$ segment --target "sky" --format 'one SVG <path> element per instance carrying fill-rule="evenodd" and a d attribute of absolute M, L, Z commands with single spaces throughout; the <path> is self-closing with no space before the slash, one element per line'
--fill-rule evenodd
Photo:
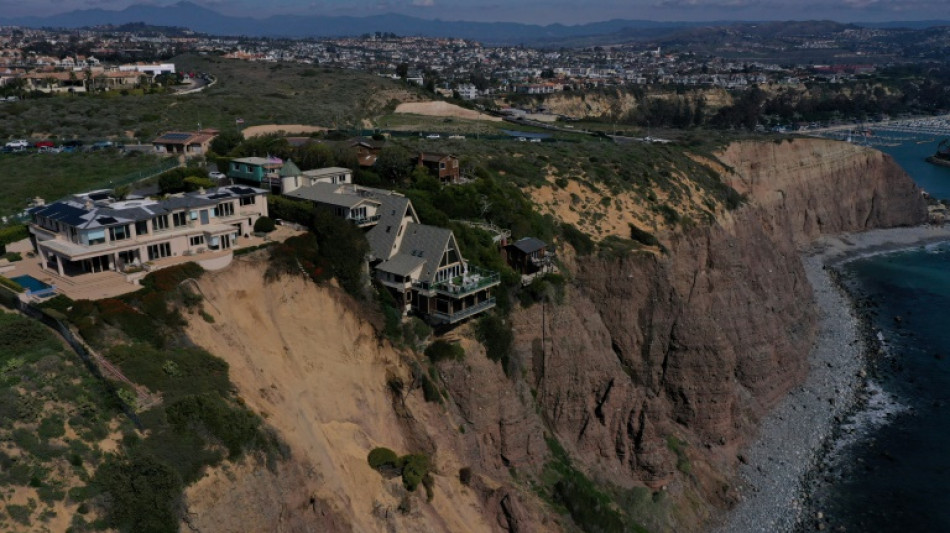
<path fill-rule="evenodd" d="M 670 21 L 737 20 L 808 20 L 827 19 L 845 22 L 865 22 L 950 19 L 950 0 L 527 0 L 191 0 L 196 3 L 228 15 L 262 17 L 274 14 L 343 15 L 355 16 L 388 13 L 398 13 L 431 19 L 483 21 L 508 21 L 541 24 L 561 23 L 571 25 L 619 18 Z M 133 3 L 167 5 L 178 0 L 0 0 L 0 12 L 6 17 L 45 15 L 92 8 L 119 10 Z"/>

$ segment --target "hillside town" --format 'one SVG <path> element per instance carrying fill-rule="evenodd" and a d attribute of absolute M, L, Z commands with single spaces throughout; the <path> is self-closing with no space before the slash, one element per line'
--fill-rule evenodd
<path fill-rule="evenodd" d="M 520 46 L 490 46 L 464 39 L 405 37 L 379 32 L 351 38 L 290 40 L 207 36 L 184 30 L 163 32 L 135 27 L 61 31 L 0 27 L 0 88 L 15 86 L 28 92 L 107 90 L 133 87 L 155 80 L 158 75 L 171 73 L 162 62 L 184 52 L 271 63 L 290 62 L 363 71 L 389 77 L 402 78 L 448 96 L 469 100 L 506 94 L 545 94 L 613 86 L 676 85 L 733 89 L 768 83 L 796 85 L 814 81 L 837 83 L 874 72 L 875 63 L 853 61 L 854 57 L 886 57 L 898 54 L 876 30 L 855 30 L 844 34 L 855 54 L 841 62 L 795 64 L 791 56 L 785 61 L 746 60 L 689 51 L 685 45 L 671 50 L 640 44 L 549 49 Z M 797 50 L 820 50 L 844 46 L 839 41 L 813 36 L 785 39 L 784 46 Z M 783 55 L 770 44 L 759 44 L 762 49 L 779 56 Z M 146 67 L 134 66 L 143 60 L 156 64 Z"/>

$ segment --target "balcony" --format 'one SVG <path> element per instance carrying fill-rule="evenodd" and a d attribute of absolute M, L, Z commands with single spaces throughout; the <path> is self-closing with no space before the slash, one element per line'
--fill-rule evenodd
<path fill-rule="evenodd" d="M 453 298 L 461 298 L 499 284 L 500 282 L 500 277 L 498 273 L 476 267 L 468 267 L 465 274 L 446 281 L 433 283 L 422 282 L 414 284 L 414 287 L 419 290 L 429 292 L 435 292 Z"/>
<path fill-rule="evenodd" d="M 453 313 L 434 311 L 429 315 L 433 322 L 444 324 L 453 324 L 470 317 L 485 311 L 494 307 L 497 300 L 493 297 L 466 308 Z"/>
<path fill-rule="evenodd" d="M 380 220 L 380 215 L 373 215 L 367 217 L 359 218 L 353 217 L 347 219 L 358 227 L 363 227 L 376 224 Z"/>

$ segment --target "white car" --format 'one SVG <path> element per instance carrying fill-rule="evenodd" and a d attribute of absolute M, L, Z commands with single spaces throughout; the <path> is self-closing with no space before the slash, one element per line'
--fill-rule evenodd
<path fill-rule="evenodd" d="M 425 137 L 428 139 L 438 139 L 441 137 L 440 134 L 430 134 Z"/>
<path fill-rule="evenodd" d="M 216 180 L 220 180 L 226 178 L 226 176 L 224 173 L 217 171 L 213 171 L 208 173 L 208 175 L 210 179 Z"/>
<path fill-rule="evenodd" d="M 27 148 L 31 145 L 28 141 L 21 139 L 7 142 L 5 146 L 9 148 Z"/>

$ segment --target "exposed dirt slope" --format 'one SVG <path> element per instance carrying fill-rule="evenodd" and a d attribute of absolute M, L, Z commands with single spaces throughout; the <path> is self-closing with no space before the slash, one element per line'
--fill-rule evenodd
<path fill-rule="evenodd" d="M 387 373 L 404 374 L 399 354 L 387 345 L 380 345 L 372 328 L 331 289 L 319 287 L 302 278 L 286 277 L 274 283 L 263 282 L 264 262 L 237 261 L 228 270 L 203 276 L 200 283 L 213 324 L 196 317 L 189 323 L 188 334 L 197 343 L 230 363 L 230 376 L 249 407 L 262 415 L 289 447 L 295 464 L 283 467 L 298 484 L 285 482 L 264 471 L 256 473 L 250 468 L 239 468 L 234 481 L 220 475 L 204 480 L 187 492 L 192 522 L 204 525 L 200 529 L 209 532 L 226 523 L 245 531 L 273 530 L 275 517 L 287 530 L 320 531 L 335 525 L 342 530 L 369 531 L 491 531 L 477 493 L 459 484 L 457 473 L 463 462 L 456 457 L 452 441 L 441 436 L 452 427 L 442 412 L 411 397 L 406 401 L 411 413 L 424 420 L 424 438 L 419 440 L 406 421 L 395 413 L 387 386 Z M 398 480 L 386 480 L 367 465 L 367 453 L 375 446 L 387 446 L 402 454 L 421 451 L 435 452 L 433 459 L 441 475 L 435 475 L 435 498 L 427 505 L 424 491 L 411 495 L 412 511 L 407 514 L 395 511 L 405 493 Z M 238 487 L 249 496 L 238 503 L 218 495 Z M 325 512 L 336 517 L 328 521 L 318 516 Z"/>

